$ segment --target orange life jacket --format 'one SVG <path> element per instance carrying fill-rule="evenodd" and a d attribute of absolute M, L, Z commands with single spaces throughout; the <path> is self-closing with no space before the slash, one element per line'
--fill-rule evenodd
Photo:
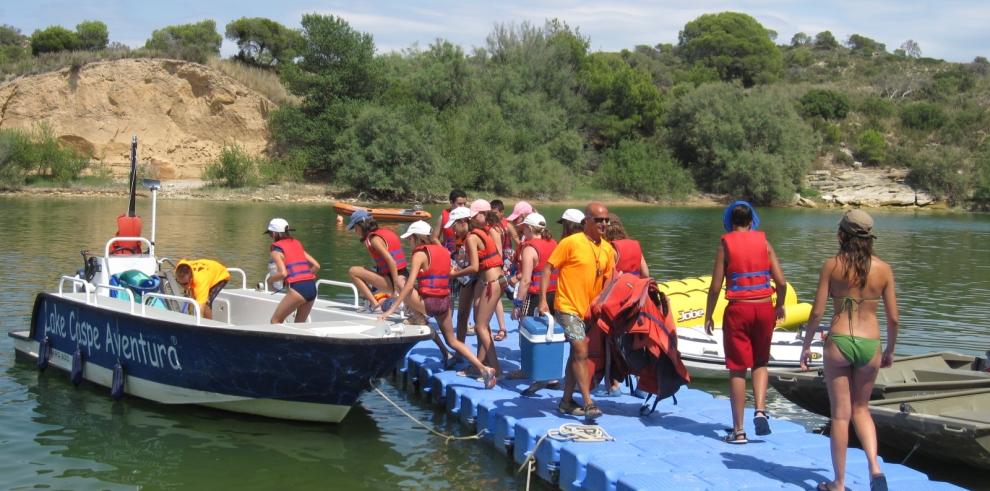
<path fill-rule="evenodd" d="M 528 293 L 533 294 L 539 294 L 543 271 L 548 259 L 557 245 L 556 241 L 552 239 L 548 240 L 538 237 L 522 242 L 516 256 L 517 265 L 521 260 L 521 256 L 526 247 L 533 247 L 536 251 L 538 255 L 538 260 L 532 272 L 530 285 L 528 289 Z M 558 273 L 557 269 L 553 268 L 548 287 L 548 292 L 555 292 L 557 287 Z M 521 265 L 517 268 L 521 271 Z"/>
<path fill-rule="evenodd" d="M 494 241 L 490 234 L 486 231 L 482 229 L 474 229 L 469 232 L 474 234 L 483 240 L 484 248 L 478 252 L 479 272 L 496 267 L 502 266 L 502 259 L 499 254 Z"/>
<path fill-rule="evenodd" d="M 365 244 L 375 263 L 378 274 L 383 275 L 388 275 L 389 271 L 388 264 L 384 256 L 380 255 L 372 245 L 372 238 L 377 236 L 381 238 L 385 241 L 387 250 L 392 257 L 396 265 L 396 270 L 400 271 L 408 266 L 399 236 L 394 231 L 387 229 L 379 229 L 369 233 L 365 239 Z"/>
<path fill-rule="evenodd" d="M 142 222 L 140 217 L 134 216 L 132 217 L 124 214 L 117 217 L 117 230 L 116 237 L 141 237 Z M 140 254 L 142 253 L 140 241 L 114 241 L 110 254 L 115 255 L 121 255 Z"/>
<path fill-rule="evenodd" d="M 609 282 L 592 304 L 590 311 L 590 323 L 604 334 L 609 365 L 603 360 L 596 361 L 596 368 L 607 368 L 609 378 L 621 380 L 631 373 L 639 377 L 639 389 L 656 395 L 654 410 L 659 401 L 676 393 L 680 386 L 690 382 L 690 377 L 680 358 L 677 343 L 676 327 L 667 296 L 660 292 L 653 278 L 641 278 L 628 273 L 617 276 Z M 593 351 L 589 348 L 589 358 Z"/>
<path fill-rule="evenodd" d="M 277 241 L 272 244 L 272 250 L 280 249 L 284 257 L 284 263 L 287 271 L 287 275 L 284 281 L 290 284 L 302 281 L 315 279 L 316 277 L 312 272 L 310 263 L 307 259 L 303 246 L 298 240 L 288 237 Z"/>
<path fill-rule="evenodd" d="M 448 228 L 441 228 L 442 242 L 443 246 L 446 248 L 452 253 L 457 249 L 457 241 L 455 232 L 453 227 Z M 448 209 L 443 209 L 441 216 L 441 227 L 445 226 L 449 220 L 450 210 Z"/>
<path fill-rule="evenodd" d="M 768 246 L 765 235 L 762 231 L 735 231 L 722 235 L 722 241 L 727 259 L 727 264 L 725 272 L 726 284 L 726 292 L 725 296 L 727 300 L 768 298 L 774 291 L 771 285 L 770 264 Z"/>
<path fill-rule="evenodd" d="M 618 239 L 610 242 L 618 253 L 618 260 L 616 264 L 616 269 L 617 273 L 628 273 L 637 276 L 641 276 L 641 265 L 643 256 L 640 244 L 638 241 L 630 239 Z"/>
<path fill-rule="evenodd" d="M 416 280 L 416 289 L 422 297 L 444 297 L 450 295 L 449 278 L 451 267 L 451 254 L 444 246 L 433 244 L 419 246 L 414 249 L 413 253 L 422 251 L 427 255 L 429 262 L 429 268 L 419 271 Z"/>

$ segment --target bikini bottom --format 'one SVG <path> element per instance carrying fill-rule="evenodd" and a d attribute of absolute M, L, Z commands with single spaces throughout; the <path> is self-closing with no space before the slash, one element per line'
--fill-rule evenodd
<path fill-rule="evenodd" d="M 849 335 L 832 334 L 827 337 L 832 341 L 843 356 L 853 365 L 857 368 L 867 365 L 872 359 L 880 347 L 880 340 Z"/>

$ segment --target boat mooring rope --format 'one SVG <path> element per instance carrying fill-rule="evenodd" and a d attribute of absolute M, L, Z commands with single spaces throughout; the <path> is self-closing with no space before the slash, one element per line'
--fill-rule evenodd
<path fill-rule="evenodd" d="M 533 449 L 529 454 L 517 471 L 517 474 L 527 467 L 526 490 L 529 490 L 531 477 L 535 462 L 535 456 L 540 446 L 547 438 L 560 441 L 583 442 L 598 442 L 613 441 L 616 439 L 610 435 L 601 427 L 597 425 L 585 425 L 574 423 L 562 424 L 557 430 L 552 429 L 547 431 L 537 442 Z"/>
<path fill-rule="evenodd" d="M 435 435 L 443 439 L 445 444 L 447 444 L 451 441 L 470 440 L 480 439 L 488 430 L 484 429 L 480 432 L 474 435 L 468 436 L 457 436 L 445 434 L 434 429 L 406 411 L 402 408 L 385 394 L 372 382 L 371 386 L 379 395 L 393 406 L 400 412 L 416 423 Z"/>

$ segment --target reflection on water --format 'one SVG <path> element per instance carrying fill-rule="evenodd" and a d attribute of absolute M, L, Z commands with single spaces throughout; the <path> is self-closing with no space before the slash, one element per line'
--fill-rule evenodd
<path fill-rule="evenodd" d="M 468 441 L 446 445 L 393 409 L 376 394 L 369 392 L 341 425 L 309 425 L 240 416 L 202 408 L 173 408 L 128 398 L 113 404 L 101 388 L 74 388 L 61 373 L 38 375 L 30 364 L 14 364 L 12 341 L 4 335 L 0 340 L 0 476 L 7 487 L 49 486 L 58 488 L 159 489 L 225 487 L 263 489 L 290 487 L 356 489 L 503 489 L 520 487 L 509 464 L 489 446 Z M 944 349 L 978 355 L 990 347 L 990 245 L 990 216 L 877 212 L 878 254 L 894 264 L 903 326 L 898 349 L 901 354 Z M 356 236 L 336 224 L 329 205 L 294 205 L 161 200 L 159 207 L 157 254 L 163 257 L 210 257 L 247 271 L 250 285 L 265 275 L 269 240 L 261 233 L 268 219 L 282 215 L 297 229 L 296 235 L 323 266 L 321 277 L 343 279 L 348 265 L 370 263 Z M 115 229 L 114 218 L 126 207 L 126 199 L 0 198 L 0 267 L 5 281 L 0 298 L 0 333 L 27 328 L 35 293 L 56 287 L 58 275 L 71 273 L 82 266 L 80 250 L 100 251 Z M 624 220 L 630 235 L 642 241 L 653 275 L 662 280 L 709 274 L 720 231 L 720 209 L 630 207 L 614 209 Z M 781 259 L 786 277 L 795 284 L 801 301 L 810 301 L 822 260 L 835 253 L 838 210 L 761 210 L 764 226 Z M 384 383 L 383 390 L 416 417 L 458 434 L 463 428 L 427 406 Z M 772 391 L 768 402 L 772 413 L 815 428 L 825 421 L 800 410 Z M 692 385 L 725 397 L 726 382 L 698 381 Z M 145 232 L 150 235 L 150 204 L 142 198 L 138 211 L 145 216 Z M 554 222 L 564 207 L 542 207 L 540 211 Z"/>

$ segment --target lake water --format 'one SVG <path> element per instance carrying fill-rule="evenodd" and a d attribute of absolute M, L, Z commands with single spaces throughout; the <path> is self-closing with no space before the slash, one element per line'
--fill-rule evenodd
<path fill-rule="evenodd" d="M 254 418 L 201 408 L 172 408 L 129 398 L 113 403 L 104 391 L 87 384 L 77 390 L 58 372 L 37 373 L 32 364 L 15 363 L 12 343 L 6 332 L 27 329 L 35 294 L 56 288 L 58 275 L 70 274 L 82 266 L 80 250 L 100 251 L 115 229 L 115 217 L 126 208 L 126 198 L 24 198 L 0 196 L 0 266 L 5 284 L 0 295 L 0 463 L 0 488 L 112 489 L 309 488 L 344 489 L 502 489 L 522 487 L 508 462 L 489 446 L 464 441 L 447 445 L 414 424 L 375 393 L 366 393 L 341 425 L 313 425 Z M 897 353 L 910 354 L 939 350 L 982 355 L 990 346 L 990 215 L 901 211 L 875 211 L 878 255 L 894 264 L 902 323 Z M 280 215 L 291 223 L 309 252 L 322 263 L 321 278 L 344 279 L 347 265 L 370 263 L 356 236 L 336 224 L 330 205 L 275 204 L 161 200 L 158 205 L 158 257 L 210 257 L 246 271 L 252 284 L 265 275 L 269 240 L 261 234 L 269 218 Z M 709 274 L 720 230 L 721 209 L 629 207 L 612 209 L 623 217 L 630 235 L 641 241 L 654 277 L 664 280 Z M 800 301 L 810 301 L 821 263 L 837 249 L 835 230 L 840 213 L 835 210 L 768 209 L 760 211 L 764 227 L 782 262 L 786 278 L 796 286 Z M 409 412 L 449 433 L 463 429 L 413 396 L 405 395 L 383 380 L 381 389 Z M 770 406 L 775 414 L 816 428 L 823 420 L 798 409 L 772 392 Z M 150 200 L 139 199 L 139 214 L 145 217 L 145 234 L 150 233 Z M 703 382 L 694 385 L 723 396 L 724 382 Z M 972 480 L 934 469 L 935 476 L 969 485 Z M 549 218 L 559 217 L 563 207 L 551 206 L 539 209 Z"/>

